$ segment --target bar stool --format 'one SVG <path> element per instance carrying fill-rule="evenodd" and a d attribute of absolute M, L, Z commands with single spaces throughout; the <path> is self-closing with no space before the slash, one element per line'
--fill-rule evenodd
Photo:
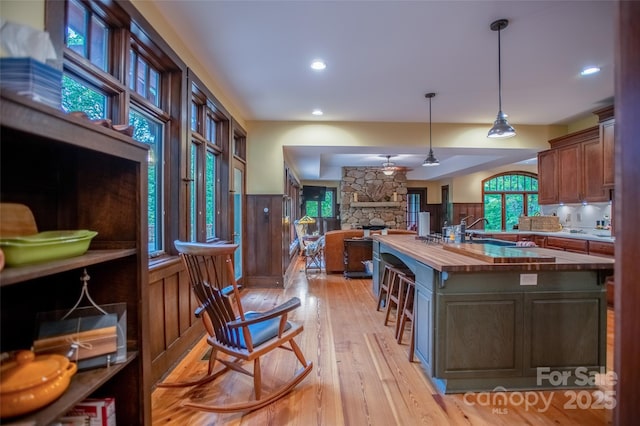
<path fill-rule="evenodd" d="M 377 311 L 380 311 L 383 299 L 385 302 L 385 308 L 387 305 L 386 300 L 388 296 L 389 287 L 390 281 L 391 267 L 389 264 L 385 264 L 383 274 L 380 282 L 380 286 L 378 295 L 377 306 Z"/>
<path fill-rule="evenodd" d="M 395 308 L 396 312 L 396 326 L 394 335 L 397 336 L 399 328 L 399 320 L 403 307 L 405 295 L 405 288 L 406 286 L 405 281 L 401 281 L 401 277 L 406 277 L 405 271 L 393 266 L 389 266 L 389 270 L 388 290 L 386 302 L 386 312 L 384 324 L 386 326 L 389 321 L 392 309 Z"/>
<path fill-rule="evenodd" d="M 413 362 L 414 358 L 415 340 L 414 313 L 415 281 L 406 275 L 400 277 L 401 286 L 406 286 L 405 297 L 402 310 L 399 321 L 397 336 L 397 340 L 398 344 L 402 344 L 403 335 L 405 330 L 406 321 L 408 320 L 411 322 L 410 335 L 409 361 Z"/>

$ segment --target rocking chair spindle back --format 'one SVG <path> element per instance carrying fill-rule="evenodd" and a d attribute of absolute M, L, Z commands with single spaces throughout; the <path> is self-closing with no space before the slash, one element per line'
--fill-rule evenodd
<path fill-rule="evenodd" d="M 244 311 L 233 267 L 233 254 L 238 246 L 234 244 L 209 244 L 174 241 L 188 273 L 191 286 L 200 304 L 195 314 L 202 318 L 209 336 L 207 340 L 212 347 L 207 376 L 194 382 L 184 383 L 165 383 L 157 386 L 172 387 L 198 386 L 209 382 L 231 370 L 246 374 L 253 377 L 255 399 L 233 403 L 226 402 L 220 405 L 210 405 L 187 401 L 182 405 L 213 412 L 251 411 L 265 406 L 287 394 L 308 375 L 314 365 L 307 361 L 294 339 L 298 335 L 303 331 L 302 325 L 288 321 L 288 313 L 300 306 L 300 300 L 296 297 L 266 312 Z M 290 380 L 268 395 L 262 396 L 262 384 L 260 358 L 274 349 L 285 349 L 293 352 L 301 366 Z M 216 266 L 217 262 L 224 262 L 226 267 L 225 278 L 230 281 L 230 285 L 224 287 Z M 253 371 L 246 369 L 241 365 L 248 361 L 253 361 Z M 216 361 L 223 365 L 222 369 L 214 372 Z M 231 360 L 221 354 L 232 356 Z M 232 295 L 234 303 L 230 301 Z"/>

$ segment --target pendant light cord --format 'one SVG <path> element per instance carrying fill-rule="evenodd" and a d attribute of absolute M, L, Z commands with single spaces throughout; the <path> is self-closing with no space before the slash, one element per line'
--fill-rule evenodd
<path fill-rule="evenodd" d="M 429 135 L 430 149 L 430 153 L 432 150 L 432 120 L 431 109 L 432 111 L 431 104 L 431 97 L 429 97 Z"/>
<path fill-rule="evenodd" d="M 498 68 L 499 90 L 499 109 L 500 113 L 502 111 L 501 102 L 501 30 L 499 27 L 498 32 Z"/>

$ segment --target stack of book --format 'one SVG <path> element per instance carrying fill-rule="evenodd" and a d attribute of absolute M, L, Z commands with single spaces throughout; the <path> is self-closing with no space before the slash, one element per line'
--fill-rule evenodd
<path fill-rule="evenodd" d="M 61 109 L 61 96 L 62 72 L 48 65 L 30 58 L 15 58 L 0 58 L 0 89 L 31 97 L 35 101 L 41 102 L 57 109 Z"/>

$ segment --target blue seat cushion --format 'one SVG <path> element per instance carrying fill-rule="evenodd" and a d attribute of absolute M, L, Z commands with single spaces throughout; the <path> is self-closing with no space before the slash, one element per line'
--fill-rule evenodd
<path fill-rule="evenodd" d="M 252 342 L 254 347 L 258 346 L 263 343 L 278 335 L 278 330 L 280 321 L 280 317 L 276 317 L 259 323 L 253 324 L 248 326 L 251 336 Z M 245 319 L 249 320 L 257 317 L 262 314 L 258 312 L 250 311 L 245 313 Z M 240 346 L 246 350 L 246 343 L 241 329 L 238 329 L 240 336 Z M 285 331 L 291 328 L 291 325 L 288 321 L 285 326 Z"/>

